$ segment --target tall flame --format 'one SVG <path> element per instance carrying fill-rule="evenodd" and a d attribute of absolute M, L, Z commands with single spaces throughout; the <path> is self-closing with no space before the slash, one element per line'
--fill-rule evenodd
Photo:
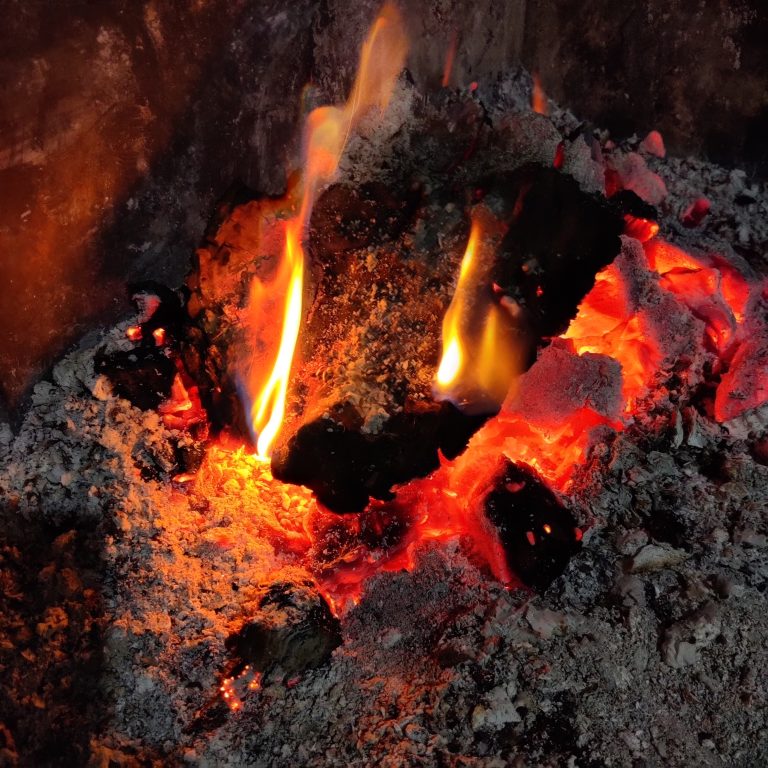
<path fill-rule="evenodd" d="M 510 318 L 496 301 L 492 291 L 490 274 L 493 254 L 493 236 L 494 222 L 489 212 L 479 208 L 473 214 L 470 235 L 461 264 L 455 293 L 443 320 L 442 331 L 443 352 L 435 378 L 434 389 L 438 398 L 451 400 L 465 409 L 479 411 L 496 409 L 503 401 L 518 370 L 517 357 Z"/>
<path fill-rule="evenodd" d="M 270 449 L 279 431 L 285 412 L 285 405 L 292 362 L 301 324 L 302 310 L 304 266 L 304 255 L 301 243 L 300 219 L 294 218 L 286 223 L 286 233 L 283 269 L 287 275 L 288 288 L 285 303 L 281 337 L 276 360 L 269 378 L 251 406 L 251 422 L 254 433 L 258 435 L 257 444 L 257 456 L 266 459 L 270 456 Z"/>
<path fill-rule="evenodd" d="M 395 82 L 404 65 L 408 44 L 400 14 L 392 4 L 386 4 L 375 21 L 362 47 L 358 71 L 350 97 L 344 106 L 326 106 L 315 109 L 307 117 L 304 140 L 304 183 L 299 213 L 286 222 L 283 256 L 275 278 L 268 290 L 285 296 L 281 336 L 274 363 L 268 378 L 264 382 L 261 367 L 251 363 L 246 382 L 248 392 L 250 424 L 252 431 L 257 437 L 257 457 L 268 459 L 283 422 L 292 366 L 302 321 L 305 260 L 302 244 L 307 232 L 313 205 L 322 185 L 330 181 L 336 172 L 349 136 L 361 119 L 375 106 L 383 112 L 389 103 Z M 260 339 L 273 320 L 263 306 L 274 301 L 260 280 L 255 278 L 252 285 L 248 309 L 251 332 Z"/>

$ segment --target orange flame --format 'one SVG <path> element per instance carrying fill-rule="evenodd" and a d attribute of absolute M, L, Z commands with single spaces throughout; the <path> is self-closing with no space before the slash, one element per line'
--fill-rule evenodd
<path fill-rule="evenodd" d="M 286 236 L 284 257 L 282 267 L 288 286 L 286 295 L 281 338 L 276 360 L 269 378 L 251 406 L 251 422 L 254 433 L 258 435 L 257 444 L 257 456 L 266 460 L 270 454 L 270 449 L 281 426 L 285 411 L 285 405 L 291 368 L 302 319 L 302 309 L 304 266 L 304 254 L 301 244 L 300 219 L 292 219 L 286 223 Z"/>
<path fill-rule="evenodd" d="M 533 111 L 539 114 L 546 115 L 548 114 L 548 107 L 547 98 L 542 86 L 538 74 L 533 75 L 532 101 L 531 105 Z"/>
<path fill-rule="evenodd" d="M 509 319 L 494 299 L 490 286 L 490 272 L 492 252 L 486 236 L 493 227 L 492 217 L 482 209 L 477 209 L 473 215 L 470 235 L 462 261 L 455 293 L 444 318 L 442 328 L 443 350 L 434 385 L 436 396 L 453 401 L 470 409 L 495 409 L 502 403 L 517 372 L 517 362 Z"/>
<path fill-rule="evenodd" d="M 444 65 L 443 75 L 441 83 L 443 88 L 449 87 L 452 75 L 458 40 L 458 36 L 457 31 L 454 30 L 451 37 L 446 54 Z"/>
<path fill-rule="evenodd" d="M 408 46 L 401 17 L 394 5 L 386 4 L 374 23 L 362 48 L 357 76 L 349 99 L 343 107 L 326 106 L 315 109 L 307 118 L 304 145 L 305 180 L 299 214 L 286 223 L 283 257 L 270 290 L 285 296 L 281 337 L 271 372 L 264 383 L 260 368 L 251 361 L 250 372 L 246 382 L 250 405 L 250 424 L 257 441 L 257 457 L 267 461 L 284 419 L 291 370 L 302 321 L 305 259 L 302 245 L 309 223 L 313 205 L 322 184 L 329 182 L 336 172 L 349 135 L 362 118 L 375 106 L 382 111 L 388 106 L 396 79 L 404 64 Z M 251 329 L 259 337 L 271 320 L 264 311 L 265 287 L 257 277 L 252 283 L 248 311 Z"/>

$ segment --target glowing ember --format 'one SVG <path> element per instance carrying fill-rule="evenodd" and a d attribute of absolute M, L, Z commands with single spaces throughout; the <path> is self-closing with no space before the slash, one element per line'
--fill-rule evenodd
<path fill-rule="evenodd" d="M 229 677 L 225 679 L 219 689 L 224 699 L 231 711 L 235 712 L 241 709 L 243 704 L 243 700 L 247 694 L 260 690 L 261 686 L 262 673 L 255 671 L 251 665 L 246 665 L 240 674 L 234 677 Z"/>
<path fill-rule="evenodd" d="M 285 296 L 280 338 L 271 371 L 265 380 L 263 368 L 252 359 L 244 378 L 251 430 L 255 436 L 258 458 L 268 460 L 284 419 L 291 370 L 302 321 L 305 260 L 302 243 L 305 237 L 314 203 L 321 186 L 331 180 L 336 172 L 349 135 L 362 118 L 375 106 L 383 112 L 389 102 L 395 81 L 403 66 L 407 50 L 407 41 L 399 11 L 387 3 L 376 20 L 362 48 L 357 76 L 349 99 L 343 107 L 328 106 L 315 109 L 307 118 L 304 146 L 305 179 L 299 214 L 286 222 L 284 251 L 276 276 L 269 288 L 256 278 L 252 283 L 248 308 L 250 330 L 254 337 L 263 340 L 274 319 L 264 312 L 265 293 Z"/>
<path fill-rule="evenodd" d="M 163 346 L 167 340 L 167 336 L 166 332 L 164 328 L 156 328 L 152 334 L 154 339 L 157 346 Z"/>
<path fill-rule="evenodd" d="M 658 233 L 660 229 L 658 223 L 641 217 L 636 217 L 630 214 L 624 214 L 625 227 L 624 231 L 627 236 L 635 238 L 641 242 L 645 242 L 655 237 Z"/>
<path fill-rule="evenodd" d="M 158 406 L 158 410 L 165 425 L 171 429 L 188 429 L 191 425 L 205 422 L 206 414 L 199 397 L 198 389 L 195 385 L 185 386 L 181 373 L 177 373 L 173 381 L 169 398 Z"/>
<path fill-rule="evenodd" d="M 135 342 L 141 341 L 142 337 L 142 331 L 140 326 L 129 326 L 126 331 L 126 335 L 129 340 Z"/>
<path fill-rule="evenodd" d="M 662 285 L 688 307 L 694 315 L 704 321 L 708 340 L 719 353 L 726 355 L 735 339 L 738 325 L 743 321 L 745 308 L 751 288 L 746 280 L 732 267 L 724 262 L 711 265 L 664 241 L 658 240 L 647 245 L 645 249 L 650 264 L 662 277 Z"/>
<path fill-rule="evenodd" d="M 464 409 L 478 411 L 495 411 L 506 396 L 517 371 L 517 357 L 509 319 L 494 296 L 490 275 L 494 250 L 502 229 L 485 208 L 479 207 L 474 211 L 470 235 L 461 264 L 455 293 L 444 318 L 442 328 L 443 352 L 435 379 L 435 394 L 440 399 L 449 399 Z"/>

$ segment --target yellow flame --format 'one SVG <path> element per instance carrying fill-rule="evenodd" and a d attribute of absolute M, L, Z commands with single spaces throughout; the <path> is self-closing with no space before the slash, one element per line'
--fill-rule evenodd
<path fill-rule="evenodd" d="M 442 323 L 443 352 L 436 378 L 438 387 L 445 394 L 461 374 L 464 362 L 462 331 L 461 325 L 467 314 L 467 306 L 469 297 L 468 284 L 471 279 L 476 248 L 480 232 L 478 223 L 473 220 L 469 238 L 461 264 L 456 290 Z"/>
<path fill-rule="evenodd" d="M 443 351 L 435 379 L 435 393 L 437 397 L 450 400 L 470 410 L 496 408 L 502 403 L 518 370 L 516 348 L 510 319 L 496 302 L 490 289 L 490 271 L 493 253 L 484 241 L 484 226 L 490 222 L 490 215 L 476 213 L 473 217 L 470 235 L 462 260 L 455 292 L 442 323 Z"/>
<path fill-rule="evenodd" d="M 275 364 L 267 382 L 252 405 L 251 412 L 252 427 L 257 436 L 257 457 L 265 459 L 269 458 L 271 447 L 279 431 L 285 412 L 285 404 L 292 363 L 301 325 L 302 311 L 304 265 L 304 256 L 301 244 L 300 219 L 292 219 L 286 223 L 286 235 L 284 261 L 288 274 L 288 288 L 285 303 L 281 339 Z"/>
<path fill-rule="evenodd" d="M 305 259 L 302 243 L 308 227 L 313 206 L 321 185 L 331 180 L 336 172 L 350 133 L 369 110 L 377 106 L 382 112 L 388 105 L 396 79 L 404 65 L 408 44 L 400 14 L 392 4 L 386 4 L 375 21 L 362 48 L 357 75 L 350 97 L 344 107 L 326 106 L 315 109 L 309 114 L 305 128 L 304 149 L 305 178 L 299 214 L 287 222 L 283 259 L 270 290 L 286 292 L 280 343 L 273 368 L 265 384 L 260 385 L 258 371 L 251 371 L 247 384 L 252 403 L 250 410 L 251 428 L 257 438 L 257 457 L 268 459 L 283 422 L 293 360 L 302 322 L 302 307 Z M 252 284 L 249 311 L 253 325 L 255 317 L 264 318 L 259 306 L 265 299 L 264 285 L 256 278 Z"/>

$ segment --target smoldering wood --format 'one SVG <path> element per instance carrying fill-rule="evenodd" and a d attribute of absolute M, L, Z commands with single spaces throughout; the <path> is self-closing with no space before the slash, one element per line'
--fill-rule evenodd
<path fill-rule="evenodd" d="M 306 331 L 313 344 L 321 334 L 350 335 L 349 325 L 355 321 L 360 337 L 372 340 L 370 345 L 345 345 L 345 357 L 330 359 L 323 373 L 325 385 L 320 398 L 309 394 L 289 424 L 271 464 L 275 478 L 310 487 L 324 505 L 337 512 L 361 511 L 370 498 L 389 499 L 393 485 L 427 474 L 438 466 L 438 450 L 450 457 L 461 451 L 470 435 L 485 421 L 481 416 L 465 416 L 450 405 L 439 406 L 432 397 L 431 379 L 437 366 L 436 348 L 444 308 L 433 313 L 417 331 L 413 318 L 430 292 L 430 281 L 443 278 L 443 291 L 456 280 L 443 269 L 421 277 L 412 294 L 398 310 L 398 321 L 411 330 L 432 337 L 432 344 L 420 350 L 382 329 L 373 314 L 349 308 L 332 317 L 321 306 Z M 484 179 L 475 192 L 509 227 L 496 260 L 494 275 L 501 290 L 497 300 L 514 303 L 513 321 L 527 368 L 535 358 L 536 349 L 553 336 L 565 330 L 599 270 L 611 262 L 619 250 L 623 221 L 619 208 L 599 197 L 583 192 L 575 180 L 554 169 L 530 163 L 513 172 Z M 325 267 L 335 295 L 346 293 L 365 301 L 354 283 L 360 276 L 348 263 L 365 257 L 359 246 L 388 241 L 396 217 L 387 215 L 387 194 L 378 217 L 368 218 L 356 250 L 350 235 L 331 237 L 344 213 L 337 200 L 347 206 L 350 197 L 336 188 L 320 204 L 312 225 L 312 257 Z M 385 389 L 385 406 L 375 430 L 369 427 L 365 414 L 373 381 L 377 390 Z M 389 248 L 397 251 L 394 261 L 412 259 L 413 246 L 403 236 Z M 419 376 L 401 372 L 402 356 L 408 355 Z M 435 223 L 424 217 L 419 224 L 432 233 Z M 375 281 L 389 281 L 390 273 L 374 272 Z M 375 353 L 380 337 L 387 342 L 381 355 Z M 365 372 L 363 380 L 353 381 L 362 366 Z M 366 189 L 366 202 L 378 190 Z M 389 233 L 381 227 L 382 221 L 389 223 Z"/>

